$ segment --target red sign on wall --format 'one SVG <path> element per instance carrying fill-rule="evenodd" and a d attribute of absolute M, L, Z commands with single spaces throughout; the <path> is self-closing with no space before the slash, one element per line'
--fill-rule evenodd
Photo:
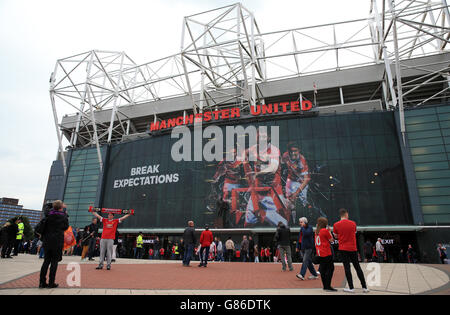
<path fill-rule="evenodd" d="M 177 126 L 193 124 L 194 122 L 209 122 L 214 120 L 217 121 L 240 118 L 241 117 L 240 108 L 236 107 L 234 108 L 230 108 L 206 112 L 193 115 L 186 115 L 185 117 L 181 116 L 174 118 L 151 123 L 150 127 L 150 131 L 157 131 L 177 127 Z M 252 116 L 258 116 L 271 115 L 281 113 L 287 113 L 291 112 L 294 113 L 304 111 L 310 111 L 312 108 L 312 102 L 305 100 L 301 104 L 297 101 L 258 105 L 255 107 L 251 106 L 251 111 L 250 112 Z"/>

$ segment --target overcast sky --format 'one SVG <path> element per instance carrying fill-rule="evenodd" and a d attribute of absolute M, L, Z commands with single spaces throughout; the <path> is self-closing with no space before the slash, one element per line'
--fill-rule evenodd
<path fill-rule="evenodd" d="M 139 64 L 180 52 L 182 17 L 232 4 L 238 1 L 212 0 L 207 1 L 181 0 L 130 0 L 126 1 L 104 0 L 0 0 L 0 197 L 19 198 L 21 204 L 30 209 L 40 209 L 43 202 L 49 171 L 57 152 L 57 139 L 49 95 L 49 78 L 57 59 L 94 49 L 124 51 Z M 318 0 L 314 1 L 298 0 L 242 0 L 242 4 L 253 13 L 262 32 L 272 31 L 369 17 L 370 0 Z"/>

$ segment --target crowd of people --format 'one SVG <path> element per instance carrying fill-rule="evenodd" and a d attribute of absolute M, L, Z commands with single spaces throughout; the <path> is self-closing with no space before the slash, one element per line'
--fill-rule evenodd
<path fill-rule="evenodd" d="M 364 258 L 358 254 L 356 239 L 356 223 L 350 219 L 347 209 L 339 209 L 340 220 L 330 227 L 327 218 L 323 217 L 318 218 L 314 230 L 305 217 L 299 219 L 300 230 L 295 251 L 292 250 L 291 229 L 282 222 L 278 223 L 272 246 L 261 246 L 254 241 L 252 235 L 243 235 L 241 241 L 235 243 L 230 235 L 224 243 L 219 236 L 214 236 L 209 226 L 205 226 L 197 240 L 196 231 L 193 220 L 188 222 L 188 226 L 179 240 L 161 242 L 158 237 L 152 238 L 145 247 L 143 232 L 136 237 L 119 238 L 118 225 L 131 215 L 128 214 L 116 220 L 111 212 L 105 218 L 95 212 L 91 224 L 86 226 L 82 230 L 70 228 L 74 239 L 68 247 L 66 243 L 65 234 L 69 229 L 69 224 L 64 202 L 57 200 L 45 213 L 44 219 L 35 227 L 36 238 L 32 240 L 24 240 L 24 225 L 20 217 L 8 222 L 1 228 L 1 258 L 11 258 L 21 252 L 37 255 L 43 259 L 39 284 L 40 288 L 53 288 L 59 286 L 54 282 L 58 263 L 64 255 L 78 255 L 83 260 L 94 260 L 97 255 L 99 264 L 96 269 L 102 269 L 106 260 L 107 271 L 118 257 L 132 257 L 138 259 L 165 259 L 182 260 L 182 266 L 189 267 L 192 260 L 200 261 L 198 267 L 207 267 L 209 262 L 271 262 L 280 263 L 282 271 L 294 271 L 293 262 L 294 255 L 298 254 L 301 259 L 302 265 L 296 276 L 300 281 L 321 279 L 324 290 L 334 292 L 332 285 L 336 255 L 343 264 L 348 285 L 343 291 L 354 292 L 351 265 L 353 265 L 364 292 L 369 292 L 359 261 L 375 261 L 381 263 L 386 261 L 386 251 L 383 241 L 380 237 L 374 245 L 368 240 L 363 247 Z M 417 255 L 410 244 L 404 254 L 408 263 L 417 263 Z M 437 250 L 442 263 L 448 263 L 446 248 L 438 243 Z M 47 272 L 50 276 L 47 284 Z M 307 270 L 311 274 L 306 278 Z M 101 226 L 103 230 L 100 235 L 99 231 Z"/>

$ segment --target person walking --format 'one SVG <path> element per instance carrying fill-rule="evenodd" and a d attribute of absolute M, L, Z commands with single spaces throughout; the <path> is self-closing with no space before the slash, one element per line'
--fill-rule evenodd
<path fill-rule="evenodd" d="M 190 262 L 192 258 L 193 253 L 196 242 L 195 234 L 194 223 L 193 221 L 188 221 L 188 226 L 184 231 L 183 235 L 184 245 L 183 266 L 188 267 L 190 267 Z"/>
<path fill-rule="evenodd" d="M 255 244 L 254 247 L 254 261 L 255 263 L 259 263 L 260 260 L 259 259 L 260 251 L 259 253 L 259 248 L 257 244 Z"/>
<path fill-rule="evenodd" d="M 285 226 L 284 223 L 280 222 L 279 221 L 276 233 L 274 238 L 275 238 L 276 243 L 279 245 L 279 249 L 280 257 L 282 265 L 282 271 L 286 271 L 286 261 L 285 256 L 287 256 L 287 264 L 290 272 L 294 270 L 292 263 L 292 254 L 290 244 L 290 228 Z"/>
<path fill-rule="evenodd" d="M 200 263 L 198 267 L 207 267 L 207 263 L 209 255 L 210 246 L 213 241 L 213 235 L 211 231 L 209 230 L 209 226 L 207 225 L 206 224 L 205 228 L 200 237 L 200 243 L 201 247 L 200 252 Z"/>
<path fill-rule="evenodd" d="M 440 243 L 439 243 L 437 248 L 438 254 L 442 264 L 444 264 L 446 263 L 447 255 L 446 248 Z"/>
<path fill-rule="evenodd" d="M 213 240 L 213 242 L 211 242 L 209 252 L 209 258 L 211 261 L 215 261 L 217 254 L 217 249 L 216 244 Z"/>
<path fill-rule="evenodd" d="M 368 238 L 367 240 L 364 244 L 364 249 L 365 261 L 368 262 L 372 261 L 373 245 Z"/>
<path fill-rule="evenodd" d="M 117 255 L 117 249 L 119 242 L 119 234 L 118 230 L 116 230 L 114 242 L 113 244 L 113 248 L 111 261 L 114 262 L 116 261 Z"/>
<path fill-rule="evenodd" d="M 382 241 L 381 238 L 378 238 L 375 247 L 375 249 L 378 260 L 378 263 L 383 263 L 384 261 L 384 247 L 381 242 Z"/>
<path fill-rule="evenodd" d="M 230 263 L 231 262 L 234 254 L 235 249 L 235 245 L 231 237 L 229 237 L 225 244 L 226 251 L 227 255 L 227 259 Z"/>
<path fill-rule="evenodd" d="M 416 253 L 415 252 L 411 244 L 408 245 L 407 254 L 407 259 L 408 263 L 413 264 L 417 263 Z"/>
<path fill-rule="evenodd" d="M 64 231 L 68 229 L 69 225 L 67 216 L 63 211 L 63 203 L 60 199 L 53 203 L 53 207 L 46 218 L 42 227 L 42 236 L 44 252 L 44 261 L 40 271 L 39 288 L 55 288 L 59 286 L 55 282 L 58 262 L 62 260 L 62 254 L 64 243 Z M 49 281 L 47 284 L 47 275 L 49 269 Z"/>
<path fill-rule="evenodd" d="M 23 223 L 21 218 L 19 217 L 15 222 L 18 228 L 18 233 L 17 231 L 15 243 L 14 245 L 13 256 L 18 256 L 19 251 L 20 252 L 23 239 L 24 231 L 24 223 Z"/>
<path fill-rule="evenodd" d="M 177 260 L 183 260 L 184 254 L 184 250 L 185 246 L 184 245 L 184 241 L 181 237 L 180 242 L 178 248 L 179 256 L 178 254 Z"/>
<path fill-rule="evenodd" d="M 255 254 L 254 249 L 255 243 L 251 235 L 248 237 L 249 241 L 249 246 L 248 253 L 249 261 L 252 262 L 254 261 Z"/>
<path fill-rule="evenodd" d="M 245 262 L 247 261 L 247 257 L 249 248 L 249 242 L 246 235 L 245 236 L 244 234 L 243 239 L 240 245 L 240 254 L 242 257 L 242 261 Z"/>
<path fill-rule="evenodd" d="M 13 249 L 16 239 L 18 231 L 18 227 L 16 223 L 8 221 L 9 222 L 6 222 L 1 231 L 2 243 L 3 244 L 1 252 L 1 258 L 12 258 L 11 253 Z"/>
<path fill-rule="evenodd" d="M 82 249 L 81 260 L 87 259 L 86 258 L 86 257 L 89 251 L 89 247 L 90 241 L 93 236 L 93 232 L 90 231 L 90 226 L 86 226 L 82 234 L 81 243 Z"/>
<path fill-rule="evenodd" d="M 308 221 L 306 217 L 299 218 L 299 223 L 301 227 L 297 244 L 297 251 L 301 251 L 303 259 L 302 265 L 300 271 L 296 276 L 299 280 L 305 280 L 304 276 L 305 277 L 307 269 L 310 271 L 311 275 L 308 279 L 317 279 L 319 275 L 314 266 L 312 262 L 312 257 L 314 246 L 314 233 L 312 227 L 308 226 Z"/>
<path fill-rule="evenodd" d="M 150 247 L 148 253 L 148 258 L 151 260 L 153 260 L 154 251 L 152 247 Z"/>
<path fill-rule="evenodd" d="M 260 261 L 262 262 L 266 262 L 265 254 L 266 252 L 264 246 L 262 246 L 260 252 Z"/>
<path fill-rule="evenodd" d="M 357 226 L 355 222 L 349 219 L 349 214 L 347 210 L 343 208 L 339 209 L 340 221 L 336 222 L 333 227 L 333 233 L 338 240 L 339 246 L 338 248 L 342 258 L 346 277 L 348 285 L 348 288 L 344 288 L 344 292 L 354 293 L 354 289 L 350 263 L 352 264 L 355 269 L 362 286 L 364 294 L 365 293 L 369 292 L 365 279 L 364 274 L 359 264 L 357 251 L 356 236 Z"/>
<path fill-rule="evenodd" d="M 114 214 L 108 212 L 108 219 L 104 218 L 95 212 L 92 213 L 99 219 L 99 221 L 103 223 L 103 227 L 102 236 L 100 242 L 100 250 L 99 265 L 95 269 L 99 270 L 103 269 L 104 261 L 106 255 L 107 266 L 107 270 L 111 269 L 112 252 L 113 250 L 114 240 L 116 236 L 117 227 L 120 223 L 131 215 L 130 213 L 118 219 L 114 219 Z"/>
<path fill-rule="evenodd" d="M 219 261 L 223 262 L 224 260 L 224 255 L 223 244 L 220 239 L 221 238 L 217 238 L 216 248 L 217 250 L 217 261 Z"/>
<path fill-rule="evenodd" d="M 332 279 L 334 271 L 333 255 L 331 249 L 331 242 L 333 238 L 330 231 L 330 227 L 328 225 L 328 219 L 320 216 L 317 220 L 317 225 L 315 235 L 315 243 L 316 251 L 320 264 L 319 269 L 321 272 L 321 278 L 324 290 L 330 292 L 336 292 L 337 290 L 331 286 Z"/>
<path fill-rule="evenodd" d="M 93 261 L 94 260 L 96 244 L 98 233 L 99 226 L 97 218 L 93 218 L 91 224 L 89 225 L 89 229 L 92 235 L 89 240 L 88 259 L 89 261 Z"/>
<path fill-rule="evenodd" d="M 264 254 L 265 258 L 266 263 L 267 262 L 270 262 L 271 261 L 270 256 L 271 258 L 271 251 L 269 247 L 266 247 L 265 250 Z"/>

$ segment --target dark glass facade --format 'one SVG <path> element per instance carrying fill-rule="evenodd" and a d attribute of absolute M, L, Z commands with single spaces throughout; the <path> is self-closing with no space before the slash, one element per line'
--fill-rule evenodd
<path fill-rule="evenodd" d="M 405 113 L 405 121 L 411 155 L 413 163 L 420 204 L 422 211 L 425 225 L 441 225 L 450 223 L 450 106 L 439 106 L 407 111 Z"/>
<path fill-rule="evenodd" d="M 245 169 L 242 165 L 234 167 L 234 186 L 226 186 L 226 176 L 220 176 L 220 162 L 176 162 L 172 160 L 171 153 L 172 145 L 179 139 L 171 139 L 170 134 L 111 146 L 105 172 L 104 190 L 101 205 L 110 208 L 135 209 L 136 214 L 122 224 L 121 228 L 149 229 L 185 227 L 187 220 L 194 220 L 197 226 L 208 224 L 212 227 L 238 228 L 243 227 L 273 227 L 278 216 L 271 220 L 264 219 L 265 214 L 274 209 L 290 224 L 297 224 L 298 217 L 307 216 L 313 223 L 319 215 L 326 215 L 331 223 L 337 221 L 339 208 L 343 207 L 349 210 L 352 218 L 360 225 L 410 225 L 412 221 L 394 116 L 392 112 L 346 114 L 258 122 L 251 124 L 257 127 L 262 126 L 279 126 L 279 147 L 280 159 L 288 150 L 288 144 L 295 142 L 306 162 L 311 179 L 308 185 L 306 196 L 297 198 L 287 205 L 284 199 L 288 194 L 289 164 L 280 163 L 280 178 L 278 182 L 273 179 L 259 187 L 268 187 L 266 191 L 257 193 L 259 206 L 249 207 L 250 194 L 245 192 L 250 186 Z M 77 222 L 85 222 L 90 217 L 87 211 L 95 196 L 96 181 L 99 177 L 94 166 L 95 149 L 71 157 L 77 164 L 71 163 L 65 197 L 69 207 L 78 207 Z M 238 189 L 235 195 L 236 207 L 227 213 L 226 223 L 220 222 L 216 202 L 222 196 L 231 198 L 233 188 Z M 257 219 L 246 220 L 249 210 Z M 256 213 L 256 208 L 260 208 L 264 212 Z"/>

